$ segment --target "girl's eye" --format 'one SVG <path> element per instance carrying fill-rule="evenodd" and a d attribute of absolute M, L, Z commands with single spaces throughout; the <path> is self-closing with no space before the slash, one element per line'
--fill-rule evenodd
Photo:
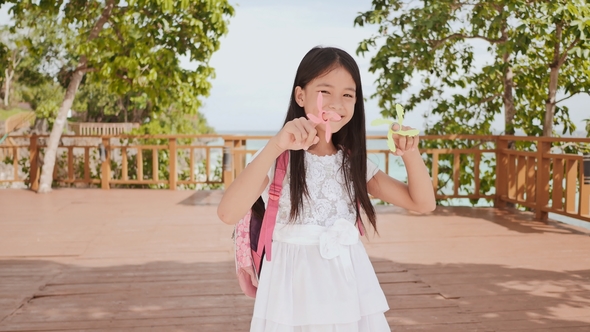
<path fill-rule="evenodd" d="M 319 91 L 323 94 L 329 94 L 329 92 L 325 90 L 324 90 Z"/>
<path fill-rule="evenodd" d="M 354 96 L 350 94 L 345 94 L 344 96 L 348 98 L 354 98 Z"/>

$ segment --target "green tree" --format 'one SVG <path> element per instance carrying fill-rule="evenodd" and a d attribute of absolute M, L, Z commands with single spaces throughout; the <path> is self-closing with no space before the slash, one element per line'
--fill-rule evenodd
<path fill-rule="evenodd" d="M 554 117 L 557 115 L 561 121 L 568 121 L 564 115 L 568 113 L 567 107 L 559 106 L 559 103 L 581 93 L 590 94 L 590 42 L 587 38 L 590 34 L 590 4 L 585 0 L 561 0 L 559 1 L 541 1 L 533 2 L 524 7 L 524 11 L 519 15 L 522 20 L 521 29 L 525 29 L 532 41 L 522 60 L 517 64 L 520 68 L 522 81 L 517 85 L 522 91 L 522 105 L 528 106 L 529 119 L 532 112 L 534 117 L 543 119 L 542 136 L 553 136 Z M 569 127 L 571 133 L 576 127 L 572 122 L 564 125 L 563 134 Z M 557 98 L 558 91 L 566 96 L 559 100 Z"/>
<path fill-rule="evenodd" d="M 26 17 L 52 16 L 63 30 L 73 29 L 75 37 L 65 41 L 62 45 L 64 52 L 71 55 L 70 68 L 62 68 L 67 84 L 65 96 L 56 117 L 45 154 L 43 171 L 41 176 L 39 192 L 50 192 L 51 177 L 56 157 L 56 148 L 65 124 L 67 113 L 71 108 L 77 92 L 85 74 L 90 72 L 108 84 L 108 90 L 119 95 L 133 95 L 130 99 L 133 103 L 143 103 L 151 116 L 168 112 L 173 105 L 179 105 L 186 114 L 196 114 L 201 102 L 201 97 L 208 95 L 211 86 L 209 80 L 215 73 L 209 65 L 209 59 L 219 47 L 221 36 L 227 33 L 228 19 L 235 12 L 226 0 L 173 1 L 169 0 L 45 1 L 39 2 L 29 1 L 3 0 L 14 3 L 11 12 L 17 25 Z M 181 70 L 179 56 L 187 56 L 199 65 L 195 71 Z"/>
<path fill-rule="evenodd" d="M 514 134 L 516 129 L 522 129 L 528 134 L 536 134 L 544 127 L 536 123 L 547 119 L 546 134 L 550 135 L 552 123 L 564 124 L 564 131 L 575 131 L 575 126 L 569 119 L 567 109 L 555 107 L 559 101 L 555 100 L 556 93 L 560 91 L 568 95 L 587 91 L 587 74 L 580 73 L 584 55 L 590 48 L 585 38 L 590 32 L 588 4 L 581 0 L 565 1 L 484 0 L 460 2 L 453 0 L 429 1 L 374 0 L 372 10 L 360 14 L 355 21 L 356 25 L 376 24 L 380 26 L 377 34 L 361 42 L 357 51 L 360 55 L 377 48 L 375 56 L 371 60 L 370 71 L 378 73 L 376 96 L 385 115 L 394 116 L 393 107 L 403 92 L 407 93 L 412 87 L 412 78 L 420 78 L 416 93 L 411 93 L 404 104 L 407 110 L 415 109 L 420 103 L 428 102 L 433 105 L 431 113 L 443 119 L 430 129 L 437 133 L 489 133 L 491 121 L 504 110 L 505 134 Z M 483 42 L 492 61 L 480 67 L 474 62 L 476 46 L 482 49 Z M 562 75 L 562 81 L 557 81 L 559 70 L 569 73 L 577 71 L 578 75 Z M 531 111 L 540 104 L 546 112 Z M 572 51 L 579 55 L 572 59 Z M 586 79 L 578 80 L 585 75 Z"/>
<path fill-rule="evenodd" d="M 569 95 L 587 91 L 587 74 L 577 66 L 587 63 L 583 55 L 589 48 L 585 40 L 588 27 L 587 4 L 577 0 L 572 8 L 571 1 L 478 0 L 474 1 L 440 0 L 431 1 L 373 0 L 371 10 L 359 14 L 355 21 L 356 26 L 379 25 L 378 32 L 360 43 L 356 53 L 363 54 L 376 50 L 371 60 L 370 71 L 378 74 L 376 96 L 384 116 L 394 116 L 394 104 L 401 103 L 409 111 L 427 103 L 430 109 L 425 116 L 435 118 L 427 125 L 426 134 L 492 134 L 492 121 L 503 112 L 505 134 L 514 134 L 517 128 L 529 135 L 542 135 L 544 127 L 551 132 L 548 125 L 543 126 L 544 120 L 562 124 L 564 132 L 573 132 L 576 126 L 570 121 L 567 108 L 558 106 L 559 101 L 554 99 L 556 91 Z M 423 144 L 433 148 L 465 148 L 485 144 L 474 140 L 439 140 Z M 473 185 L 473 159 L 461 161 L 461 186 Z M 450 178 L 452 156 L 442 156 L 440 190 Z M 491 190 L 493 186 L 493 173 L 482 175 L 482 191 Z M 490 59 L 483 63 L 474 60 L 485 56 Z M 493 160 L 483 160 L 492 167 L 496 164 Z M 559 76 L 558 87 L 555 72 L 567 73 Z M 578 52 L 583 56 L 572 56 L 572 52 Z M 401 100 L 402 94 L 408 97 Z"/>

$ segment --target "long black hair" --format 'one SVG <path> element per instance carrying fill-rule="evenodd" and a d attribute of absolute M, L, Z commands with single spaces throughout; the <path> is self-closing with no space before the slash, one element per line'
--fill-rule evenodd
<path fill-rule="evenodd" d="M 359 206 L 363 209 L 371 225 L 376 229 L 376 217 L 374 208 L 370 201 L 367 190 L 367 164 L 365 114 L 361 80 L 358 66 L 352 57 L 341 49 L 330 47 L 315 47 L 306 54 L 298 67 L 294 81 L 288 110 L 285 120 L 285 124 L 294 119 L 307 116 L 304 109 L 296 103 L 295 92 L 297 86 L 304 88 L 313 80 L 326 74 L 332 70 L 339 67 L 345 69 L 352 77 L 356 85 L 356 100 L 353 117 L 348 123 L 337 132 L 332 134 L 332 140 L 336 148 L 343 150 L 342 170 L 349 198 L 355 207 L 357 220 L 360 220 L 361 212 Z M 290 217 L 293 221 L 299 216 L 303 208 L 303 196 L 309 197 L 305 174 L 305 150 L 290 150 L 290 192 L 291 206 Z"/>

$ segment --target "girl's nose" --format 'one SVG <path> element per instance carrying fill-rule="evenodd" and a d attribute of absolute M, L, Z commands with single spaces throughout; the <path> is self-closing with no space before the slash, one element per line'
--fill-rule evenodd
<path fill-rule="evenodd" d="M 330 101 L 329 108 L 330 109 L 335 110 L 341 107 L 342 107 L 343 103 L 341 99 L 339 98 L 334 98 Z"/>

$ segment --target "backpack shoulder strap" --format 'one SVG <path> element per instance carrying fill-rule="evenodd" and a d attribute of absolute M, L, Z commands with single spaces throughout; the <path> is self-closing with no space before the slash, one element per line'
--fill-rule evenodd
<path fill-rule="evenodd" d="M 289 158 L 289 150 L 287 150 L 278 157 L 275 168 L 275 172 L 273 180 L 269 188 L 269 199 L 262 224 L 257 253 L 262 257 L 263 252 L 266 257 L 267 262 L 271 260 L 272 252 L 272 237 L 278 212 L 278 204 L 281 194 L 283 181 L 286 175 Z"/>

